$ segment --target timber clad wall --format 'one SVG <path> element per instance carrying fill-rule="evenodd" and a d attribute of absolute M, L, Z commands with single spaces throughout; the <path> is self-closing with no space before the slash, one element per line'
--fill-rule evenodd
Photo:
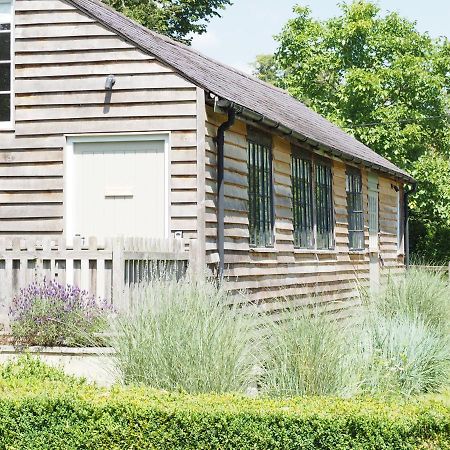
<path fill-rule="evenodd" d="M 274 198 L 275 218 L 275 244 L 273 249 L 250 248 L 248 228 L 247 159 L 246 124 L 238 120 L 225 137 L 225 275 L 235 289 L 249 289 L 251 299 L 264 303 L 267 310 L 275 312 L 286 306 L 280 296 L 297 296 L 298 305 L 311 299 L 311 293 L 320 295 L 319 303 L 327 302 L 327 310 L 342 310 L 343 315 L 348 314 L 350 309 L 358 304 L 356 297 L 356 281 L 365 286 L 369 285 L 368 174 L 366 170 L 362 169 L 365 227 L 365 252 L 348 252 L 348 241 L 346 182 L 346 165 L 338 160 L 333 160 L 333 196 L 336 224 L 335 231 L 336 245 L 334 250 L 311 250 L 295 249 L 293 239 L 293 222 L 291 200 L 291 150 L 289 141 L 273 135 Z M 207 145 L 206 162 L 206 210 L 207 262 L 217 263 L 216 240 L 216 216 L 215 212 L 216 192 L 216 154 L 214 140 L 218 127 L 227 117 L 213 112 L 211 108 L 207 107 L 206 138 Z M 395 269 L 400 268 L 403 262 L 401 257 L 397 255 L 396 217 L 397 203 L 396 193 L 390 186 L 397 183 L 380 175 L 380 260 L 384 266 Z"/>
<path fill-rule="evenodd" d="M 197 117 L 196 87 L 151 56 L 139 50 L 76 9 L 59 0 L 16 0 L 15 29 L 15 132 L 0 131 L 0 234 L 59 234 L 63 232 L 63 149 L 65 145 L 65 134 L 171 131 L 171 194 L 170 201 L 171 231 L 184 231 L 184 238 L 196 237 L 197 173 Z M 105 106 L 105 77 L 110 74 L 116 74 L 116 81 L 109 106 Z"/>
<path fill-rule="evenodd" d="M 16 0 L 15 29 L 15 131 L 0 131 L 0 235 L 58 235 L 64 232 L 64 174 L 63 151 L 69 134 L 171 132 L 170 177 L 170 230 L 183 232 L 185 238 L 199 238 L 198 265 L 206 253 L 206 262 L 212 267 L 218 262 L 216 201 L 217 197 L 216 146 L 214 141 L 218 127 L 226 118 L 205 105 L 204 92 L 152 56 L 140 50 L 62 0 Z M 294 248 L 291 183 L 291 143 L 284 138 L 273 135 L 273 164 L 275 232 L 274 248 L 250 248 L 248 227 L 247 126 L 239 120 L 225 136 L 225 274 L 232 288 L 248 290 L 251 300 L 260 301 L 269 311 L 276 312 L 285 307 L 282 296 L 295 296 L 299 305 L 318 295 L 327 308 L 346 315 L 356 304 L 356 282 L 369 285 L 370 264 L 368 218 L 368 171 L 362 169 L 365 228 L 365 252 L 348 252 L 346 166 L 341 160 L 333 159 L 333 192 L 336 246 L 333 250 L 302 250 Z M 403 259 L 397 252 L 397 194 L 393 188 L 399 183 L 379 174 L 380 267 L 401 270 Z M 105 79 L 108 74 L 117 76 L 113 92 L 105 92 Z"/>

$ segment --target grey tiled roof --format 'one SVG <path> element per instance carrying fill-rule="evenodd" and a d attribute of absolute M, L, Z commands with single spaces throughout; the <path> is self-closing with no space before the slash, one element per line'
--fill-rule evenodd
<path fill-rule="evenodd" d="M 258 113 L 331 150 L 348 158 L 359 160 L 410 181 L 413 179 L 405 172 L 303 104 L 282 90 L 203 55 L 191 48 L 143 27 L 97 0 L 65 0 L 81 10 L 138 47 L 152 54 L 161 61 L 166 63 L 179 73 L 196 85 L 218 96 Z"/>

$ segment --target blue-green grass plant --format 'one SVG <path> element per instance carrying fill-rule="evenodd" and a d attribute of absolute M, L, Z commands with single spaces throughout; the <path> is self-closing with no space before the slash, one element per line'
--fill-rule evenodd
<path fill-rule="evenodd" d="M 448 337 L 434 326 L 427 323 L 421 315 L 417 313 L 414 317 L 411 312 L 401 312 L 386 316 L 375 310 L 368 315 L 362 336 L 365 373 L 362 384 L 364 394 L 387 396 L 392 395 L 412 396 L 424 393 L 437 392 L 449 386 L 450 376 L 450 343 Z"/>
<path fill-rule="evenodd" d="M 356 391 L 359 377 L 360 365 L 360 354 L 358 344 L 353 338 L 352 328 L 343 322 L 338 322 L 329 316 L 325 316 L 316 309 L 288 310 L 288 320 L 272 325 L 271 341 L 268 346 L 267 359 L 264 365 L 265 371 L 262 383 L 262 392 L 267 395 L 276 397 L 318 395 L 349 396 Z"/>
<path fill-rule="evenodd" d="M 252 306 L 241 308 L 224 289 L 217 288 L 214 282 L 198 282 L 187 279 L 178 280 L 168 277 L 162 277 L 153 281 L 147 286 L 138 287 L 131 296 L 132 310 L 128 315 L 116 317 L 112 325 L 113 331 L 112 345 L 117 353 L 115 360 L 116 368 L 120 373 L 125 384 L 141 384 L 161 389 L 186 392 L 191 394 L 204 393 L 244 392 L 255 383 L 255 366 L 259 358 L 259 353 L 262 340 L 258 338 L 258 314 Z"/>

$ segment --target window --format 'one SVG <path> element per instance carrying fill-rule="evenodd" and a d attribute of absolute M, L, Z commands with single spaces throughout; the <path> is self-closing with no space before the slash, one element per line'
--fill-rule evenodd
<path fill-rule="evenodd" d="M 333 234 L 334 236 L 334 222 L 332 196 L 332 173 L 331 168 L 329 165 L 321 163 L 317 163 L 315 168 L 316 170 L 316 189 L 317 243 L 317 249 L 329 249 L 333 247 L 334 243 Z"/>
<path fill-rule="evenodd" d="M 268 247 L 273 245 L 273 227 L 274 223 L 273 208 L 272 163 L 271 138 L 254 130 L 249 128 L 248 137 L 248 184 L 249 206 L 249 223 L 250 245 L 260 247 Z"/>
<path fill-rule="evenodd" d="M 10 0 L 0 0 L 0 124 L 11 123 L 12 109 L 12 38 L 12 14 L 11 10 L 12 4 Z"/>
<path fill-rule="evenodd" d="M 292 161 L 292 187 L 293 209 L 294 231 L 294 246 L 302 248 L 314 248 L 314 242 L 313 207 L 313 168 L 311 160 L 293 156 Z"/>
<path fill-rule="evenodd" d="M 294 245 L 298 248 L 332 249 L 334 245 L 334 212 L 332 194 L 332 173 L 331 166 L 325 161 L 303 153 L 299 149 L 294 149 L 292 159 L 292 186 L 294 233 Z"/>
<path fill-rule="evenodd" d="M 350 250 L 364 250 L 364 223 L 363 206 L 362 183 L 362 178 L 361 173 L 358 169 L 348 168 L 346 176 L 347 205 L 348 211 L 348 222 L 349 244 Z"/>
<path fill-rule="evenodd" d="M 379 197 L 378 176 L 372 173 L 369 173 L 368 182 L 368 199 L 369 221 L 369 249 L 372 253 L 378 251 L 378 247 L 379 219 Z"/>

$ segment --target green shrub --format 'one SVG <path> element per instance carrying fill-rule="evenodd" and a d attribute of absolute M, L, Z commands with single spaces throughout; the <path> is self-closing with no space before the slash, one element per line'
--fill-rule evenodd
<path fill-rule="evenodd" d="M 115 364 L 125 383 L 141 383 L 151 387 L 192 393 L 211 392 L 242 392 L 251 385 L 254 375 L 254 367 L 257 360 L 261 341 L 257 339 L 256 312 L 251 308 L 243 309 L 233 305 L 231 296 L 210 282 L 199 283 L 183 279 L 179 281 L 169 277 L 152 281 L 149 286 L 139 288 L 132 296 L 132 310 L 129 315 L 117 317 L 113 323 L 113 338 L 111 344 L 116 350 Z"/>
<path fill-rule="evenodd" d="M 155 391 L 142 388 L 115 388 L 108 390 L 80 383 L 73 378 L 55 375 L 55 369 L 46 369 L 41 363 L 35 363 L 31 372 L 23 361 L 0 372 L 0 448 L 27 450 L 69 450 L 81 449 L 104 450 L 152 449 L 189 450 L 237 449 L 280 450 L 298 449 L 309 450 L 363 450 L 450 449 L 450 409 L 443 401 L 424 399 L 403 403 L 399 401 L 386 402 L 360 399 L 348 400 L 325 398 L 298 398 L 286 400 L 250 399 L 233 395 L 202 395 L 194 396 Z"/>
<path fill-rule="evenodd" d="M 359 372 L 360 361 L 358 349 L 350 328 L 343 323 L 334 321 L 332 317 L 325 317 L 315 310 L 311 311 L 307 309 L 299 311 L 292 310 L 288 312 L 289 319 L 283 322 L 275 324 L 270 328 L 272 337 L 268 350 L 264 376 L 262 382 L 262 391 L 272 396 L 321 395 L 349 395 L 356 390 Z"/>
<path fill-rule="evenodd" d="M 368 317 L 363 335 L 365 339 L 364 351 L 366 375 L 364 381 L 364 387 L 370 394 L 400 394 L 408 396 L 431 392 L 436 392 L 449 385 L 450 375 L 450 342 L 448 336 L 442 334 L 431 325 L 426 323 L 418 313 L 415 318 L 414 316 L 403 313 L 386 317 L 378 313 L 373 313 Z"/>

